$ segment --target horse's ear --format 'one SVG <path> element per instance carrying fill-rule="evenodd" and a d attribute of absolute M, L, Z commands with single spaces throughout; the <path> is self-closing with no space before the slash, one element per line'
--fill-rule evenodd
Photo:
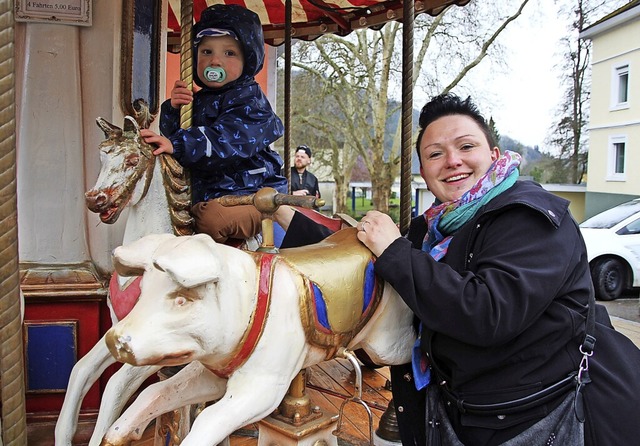
<path fill-rule="evenodd" d="M 125 116 L 124 121 L 123 131 L 125 136 L 130 138 L 139 137 L 140 129 L 138 124 L 135 119 L 130 116 Z"/>
<path fill-rule="evenodd" d="M 122 129 L 112 124 L 101 117 L 98 117 L 96 120 L 97 125 L 101 128 L 104 133 L 106 138 L 110 138 L 113 136 L 117 136 L 122 133 Z"/>

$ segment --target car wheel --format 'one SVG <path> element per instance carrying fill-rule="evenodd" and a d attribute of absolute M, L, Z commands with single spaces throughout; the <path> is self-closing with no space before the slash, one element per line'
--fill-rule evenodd
<path fill-rule="evenodd" d="M 596 296 L 599 300 L 608 301 L 616 299 L 621 295 L 625 287 L 626 279 L 626 274 L 624 266 L 619 260 L 613 259 L 607 259 L 597 263 L 592 269 L 592 275 Z"/>

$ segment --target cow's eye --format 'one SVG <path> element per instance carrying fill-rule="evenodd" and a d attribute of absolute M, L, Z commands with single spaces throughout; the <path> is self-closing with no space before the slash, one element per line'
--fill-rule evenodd
<path fill-rule="evenodd" d="M 185 297 L 181 296 L 177 296 L 174 301 L 176 306 L 180 306 L 184 305 L 187 301 L 187 300 Z"/>

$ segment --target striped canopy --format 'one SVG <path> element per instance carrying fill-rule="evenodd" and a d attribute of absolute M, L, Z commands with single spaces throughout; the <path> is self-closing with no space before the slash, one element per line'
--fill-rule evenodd
<path fill-rule="evenodd" d="M 322 0 L 292 0 L 292 37 L 297 39 L 312 40 L 323 34 L 330 33 L 345 35 L 356 29 L 371 27 L 376 28 L 389 21 L 402 19 L 402 0 L 334 0 L 326 2 Z M 284 42 L 285 28 L 285 0 L 193 0 L 193 14 L 196 21 L 207 6 L 218 3 L 235 4 L 243 6 L 257 13 L 263 25 L 265 41 L 272 46 L 278 46 Z M 426 13 L 436 15 L 449 5 L 463 6 L 471 0 L 414 0 L 415 14 Z M 169 0 L 169 47 L 178 48 L 180 32 L 180 0 Z"/>

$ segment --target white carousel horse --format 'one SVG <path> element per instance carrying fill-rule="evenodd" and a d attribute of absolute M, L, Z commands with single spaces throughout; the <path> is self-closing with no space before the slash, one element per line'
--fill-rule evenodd
<path fill-rule="evenodd" d="M 140 368 L 189 364 L 171 378 L 148 386 L 106 433 L 102 446 L 124 445 L 140 437 L 148 423 L 161 414 L 189 404 L 218 400 L 201 412 L 181 444 L 185 446 L 216 445 L 238 428 L 268 416 L 281 402 L 292 380 L 301 369 L 335 357 L 339 349 L 363 349 L 374 362 L 383 366 L 409 362 L 416 334 L 412 326 L 413 314 L 391 286 L 373 281 L 372 254 L 357 240 L 355 227 L 337 232 L 319 244 L 284 250 L 277 254 L 247 252 L 221 245 L 204 235 L 176 237 L 169 234 L 148 236 L 114 251 L 116 270 L 128 274 L 142 274 L 140 300 L 130 313 L 107 333 L 106 340 L 110 350 L 118 360 Z"/>
<path fill-rule="evenodd" d="M 150 234 L 174 233 L 180 235 L 190 234 L 191 220 L 189 213 L 189 188 L 182 169 L 173 158 L 162 155 L 156 158 L 152 153 L 153 149 L 142 140 L 139 133 L 140 126 L 134 118 L 127 116 L 122 129 L 101 118 L 96 119 L 106 138 L 100 145 L 101 169 L 96 185 L 85 194 L 88 209 L 99 214 L 102 222 L 110 224 L 116 221 L 125 207 L 130 208 L 122 242 L 127 243 Z M 70 376 L 68 387 L 55 430 L 55 446 L 70 446 L 76 429 L 82 400 L 107 367 L 116 362 L 108 350 L 103 338 L 75 365 Z M 135 367 L 125 365 L 109 380 L 103 395 L 99 414 L 90 444 L 97 446 L 106 430 L 121 412 L 124 405 L 130 397 L 149 376 L 159 370 L 159 366 Z M 137 299 L 135 278 L 114 275 L 111 280 L 109 301 L 114 323 L 128 312 Z M 143 126 L 148 126 L 152 118 L 143 112 L 139 118 Z M 128 291 L 129 300 L 119 298 L 114 294 Z"/>

